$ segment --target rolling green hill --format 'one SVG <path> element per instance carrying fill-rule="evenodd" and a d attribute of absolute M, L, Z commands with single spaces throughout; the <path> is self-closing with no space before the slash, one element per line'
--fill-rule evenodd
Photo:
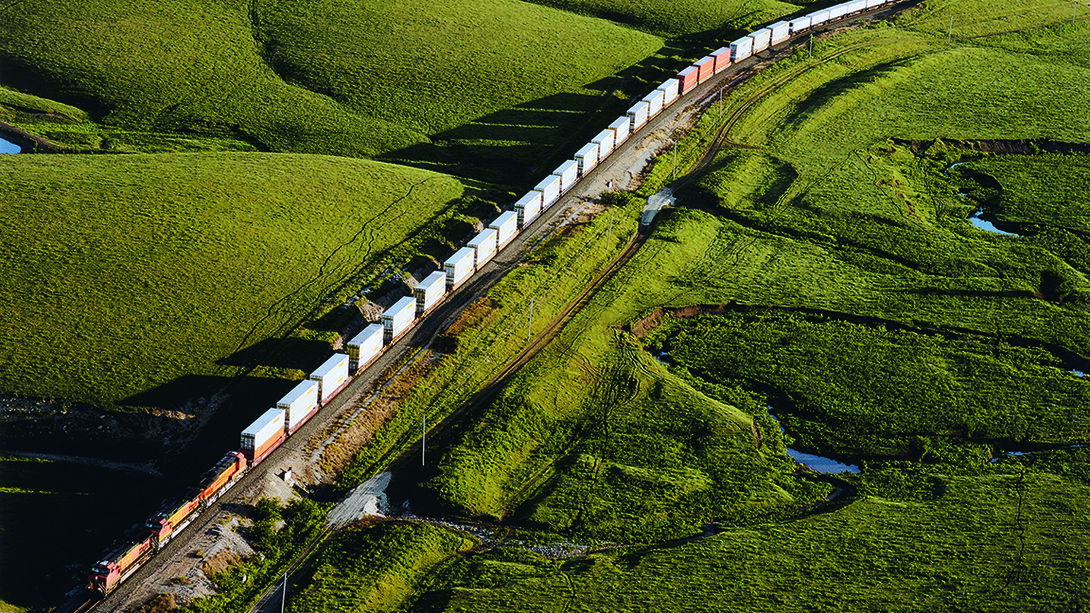
<path fill-rule="evenodd" d="M 97 156 L 4 156 L 0 161 L 0 200 L 6 204 L 0 231 L 0 303 L 7 315 L 0 324 L 0 379 L 4 393 L 58 398 L 112 406 L 185 374 L 229 374 L 232 370 L 219 362 L 262 339 L 290 331 L 346 279 L 363 273 L 374 276 L 378 262 L 413 256 L 426 228 L 433 233 L 465 188 L 451 177 L 379 163 L 327 156 L 220 154 Z"/>

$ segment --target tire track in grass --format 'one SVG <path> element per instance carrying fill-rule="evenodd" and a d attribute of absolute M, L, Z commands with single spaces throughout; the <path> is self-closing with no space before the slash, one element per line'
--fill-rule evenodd
<path fill-rule="evenodd" d="M 326 273 L 326 268 L 337 254 L 354 243 L 362 236 L 368 236 L 356 253 L 357 257 L 362 249 L 366 258 L 373 254 L 373 245 L 375 238 L 374 220 L 381 218 L 385 219 L 391 209 L 411 196 L 416 189 L 436 178 L 430 177 L 412 185 L 404 194 L 392 200 L 382 209 L 373 213 L 349 239 L 329 252 L 319 265 L 318 269 L 311 277 L 267 307 L 265 315 L 258 319 L 244 335 L 232 353 L 237 353 L 246 348 L 267 321 L 281 315 L 284 321 L 275 327 L 267 334 L 271 337 L 283 336 L 297 329 L 307 318 L 323 308 L 330 296 L 340 290 L 352 278 L 357 275 L 362 266 L 334 281 L 340 285 L 301 315 L 293 304 L 307 289 L 321 282 Z M 251 370 L 256 364 L 256 359 L 249 363 L 236 367 L 234 376 L 240 376 Z M 389 218 L 394 222 L 404 216 L 407 212 L 402 212 Z M 386 227 L 387 223 L 379 224 L 379 229 Z"/>

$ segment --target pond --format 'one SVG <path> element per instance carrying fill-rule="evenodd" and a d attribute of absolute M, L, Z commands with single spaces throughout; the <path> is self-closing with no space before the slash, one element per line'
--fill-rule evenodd
<path fill-rule="evenodd" d="M 817 472 L 830 474 L 845 473 L 859 473 L 860 469 L 857 465 L 841 463 L 830 458 L 802 452 L 788 448 L 786 454 L 800 464 L 805 466 Z M 779 421 L 771 411 L 772 407 L 768 405 L 769 414 L 777 423 L 782 433 L 785 432 Z"/>
<path fill-rule="evenodd" d="M 22 152 L 21 147 L 1 137 L 0 138 L 0 154 L 17 154 Z"/>
<path fill-rule="evenodd" d="M 968 218 L 971 224 L 976 227 L 991 233 L 1007 236 L 1022 236 L 1012 232 L 1007 232 L 999 229 L 991 222 L 984 220 L 981 216 L 982 212 L 979 208 Z"/>

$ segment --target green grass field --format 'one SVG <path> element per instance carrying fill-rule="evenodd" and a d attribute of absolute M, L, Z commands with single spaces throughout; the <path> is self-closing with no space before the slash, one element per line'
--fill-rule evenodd
<path fill-rule="evenodd" d="M 877 497 L 864 497 L 837 511 L 785 524 L 773 523 L 725 532 L 698 541 L 618 549 L 569 560 L 549 560 L 530 554 L 512 555 L 501 549 L 476 556 L 444 573 L 402 610 L 417 611 L 771 611 L 1014 611 L 1074 611 L 1090 600 L 1090 563 L 1084 550 L 1089 539 L 1085 500 L 1090 494 L 1086 485 L 1047 474 L 999 474 L 976 477 L 942 476 L 944 495 L 936 501 L 921 503 Z"/>
<path fill-rule="evenodd" d="M 1084 362 L 1090 286 L 1081 257 L 1080 199 L 1067 197 L 1085 180 L 1080 156 L 985 156 L 936 139 L 1047 139 L 1085 143 L 1089 128 L 1069 118 L 1084 115 L 1090 74 L 1076 45 L 1090 28 L 1086 23 L 949 44 L 933 22 L 971 18 L 981 5 L 950 5 L 936 16 L 917 10 L 895 25 L 854 32 L 817 42 L 814 63 L 799 56 L 737 88 L 724 102 L 724 118 L 773 83 L 730 129 L 730 146 L 682 191 L 679 209 L 663 213 L 643 249 L 497 398 L 429 449 L 434 466 L 421 476 L 421 497 L 461 515 L 496 518 L 568 537 L 640 542 L 697 533 L 700 523 L 718 519 L 727 531 L 713 538 L 627 549 L 558 562 L 497 550 L 454 566 L 405 607 L 410 610 L 1008 610 L 1029 603 L 1043 610 L 1072 609 L 1086 598 L 1084 458 L 1068 451 L 1053 462 L 1031 461 L 1025 478 L 1010 460 L 988 466 L 992 438 L 999 448 L 1035 440 L 1085 441 L 1086 383 L 1066 369 Z M 853 482 L 864 493 L 847 506 L 786 523 L 758 521 L 759 514 L 790 512 L 821 495 L 786 478 L 783 445 L 763 405 L 769 398 L 791 437 L 831 453 L 871 452 L 926 455 L 929 464 L 873 460 Z M 655 361 L 622 327 L 658 307 L 733 303 L 743 306 L 828 312 L 832 321 L 750 315 L 723 328 L 692 328 L 690 343 L 676 346 L 695 368 L 669 368 Z M 722 124 L 715 106 L 679 146 L 679 167 L 684 174 Z M 1002 237 L 973 227 L 967 218 L 978 207 L 1026 232 L 1026 237 Z M 1032 26 L 1048 23 L 1055 2 L 1019 2 Z M 650 194 L 671 181 L 669 160 L 655 169 L 641 193 Z M 1065 244 L 1037 229 L 1052 219 L 1071 235 Z M 770 434 L 767 447 L 756 452 L 749 423 Z M 848 322 L 854 318 L 889 322 L 887 329 Z M 962 34 L 997 32 L 984 23 Z M 1004 187 L 1000 200 L 985 174 Z"/>
<path fill-rule="evenodd" d="M 538 3 L 581 14 L 591 15 L 629 25 L 662 36 L 706 35 L 711 32 L 748 32 L 754 30 L 753 26 L 773 21 L 782 16 L 803 11 L 802 7 L 806 2 L 789 3 L 776 0 L 764 0 L 756 2 L 715 2 L 707 0 L 683 0 L 667 4 L 646 0 L 534 0 Z"/>
<path fill-rule="evenodd" d="M 260 2 L 253 5 L 215 2 L 117 3 L 56 1 L 13 5 L 0 29 L 0 55 L 6 67 L 0 86 L 71 104 L 86 112 L 95 123 L 75 123 L 18 112 L 38 107 L 9 94 L 0 98 L 19 124 L 74 149 L 143 150 L 256 147 L 267 150 L 369 157 L 429 142 L 428 137 L 480 119 L 470 137 L 515 150 L 540 147 L 542 138 L 565 144 L 564 134 L 584 125 L 587 113 L 606 105 L 622 80 L 610 77 L 654 54 L 663 40 L 601 20 L 508 0 L 483 4 L 457 1 L 389 6 L 365 0 L 345 4 Z M 499 111 L 533 101 L 533 108 L 496 116 Z M 582 45 L 568 44 L 573 36 L 594 42 Z"/>
<path fill-rule="evenodd" d="M 474 542 L 467 537 L 427 524 L 388 524 L 369 527 L 352 527 L 337 534 L 326 544 L 314 563 L 316 569 L 307 584 L 299 587 L 301 593 L 291 601 L 289 611 L 351 611 L 355 613 L 390 610 L 411 595 L 418 584 L 441 568 L 451 558 L 473 546 Z"/>
<path fill-rule="evenodd" d="M 442 222 L 455 213 L 465 188 L 451 177 L 379 163 L 318 156 L 250 154 L 194 154 L 188 155 L 72 156 L 6 156 L 0 163 L 0 196 L 7 210 L 0 227 L 0 301 L 8 315 L 0 325 L 1 378 L 4 393 L 79 401 L 115 407 L 184 375 L 231 375 L 240 364 L 237 352 L 288 334 L 358 288 L 346 288 L 345 282 L 372 280 L 382 266 L 410 260 L 424 241 L 442 240 Z M 276 356 L 265 344 L 257 364 L 299 370 L 313 365 L 261 361 Z"/>

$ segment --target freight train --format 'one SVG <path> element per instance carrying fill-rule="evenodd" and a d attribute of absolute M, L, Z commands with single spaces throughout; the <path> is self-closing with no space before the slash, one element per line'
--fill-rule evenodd
<path fill-rule="evenodd" d="M 433 272 L 415 287 L 412 295 L 403 298 L 381 314 L 380 323 L 371 324 L 347 343 L 347 352 L 333 355 L 240 434 L 240 451 L 229 451 L 188 493 L 165 505 L 139 529 L 124 538 L 90 569 L 89 589 L 106 596 L 199 515 L 202 510 L 231 488 L 246 471 L 261 462 L 350 383 L 353 377 L 372 362 L 455 289 L 462 285 L 584 176 L 660 112 L 724 69 L 804 32 L 897 0 L 853 0 L 785 21 L 776 22 L 715 51 L 670 78 L 631 107 L 624 116 L 619 117 L 514 204 L 514 210 L 503 213 L 442 264 L 443 270 Z"/>

